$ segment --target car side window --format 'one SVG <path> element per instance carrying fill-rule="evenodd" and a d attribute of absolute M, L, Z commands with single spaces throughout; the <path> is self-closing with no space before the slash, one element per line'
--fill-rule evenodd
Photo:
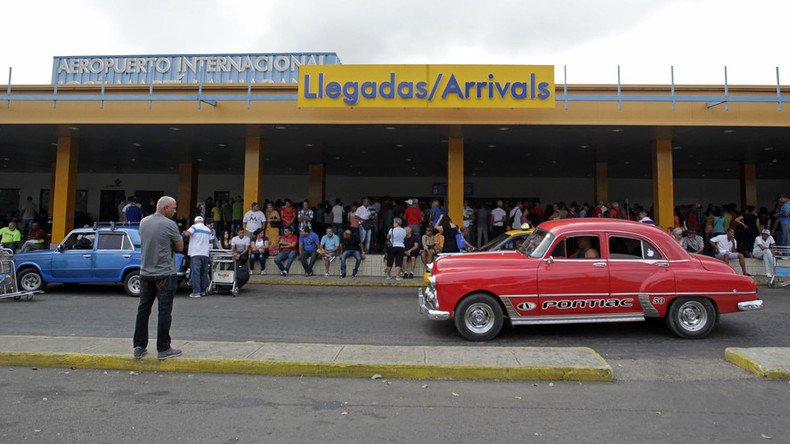
<path fill-rule="evenodd" d="M 642 240 L 643 255 L 644 259 L 655 260 L 662 259 L 662 257 L 658 250 L 651 244 Z"/>
<path fill-rule="evenodd" d="M 651 244 L 640 239 L 618 236 L 609 236 L 609 243 L 610 259 L 626 259 L 639 260 L 643 259 L 654 260 L 663 259 L 658 250 Z"/>
<path fill-rule="evenodd" d="M 561 240 L 555 247 L 551 254 L 555 258 L 582 259 L 596 259 L 600 258 L 600 240 L 598 236 L 594 235 L 582 235 L 578 236 L 571 236 Z"/>
<path fill-rule="evenodd" d="M 123 238 L 124 239 L 123 248 L 125 250 L 134 250 L 134 247 L 130 238 L 128 235 L 124 235 Z"/>
<path fill-rule="evenodd" d="M 124 239 L 125 236 L 121 233 L 101 233 L 99 236 L 99 240 L 97 248 L 99 250 L 119 250 L 123 249 Z"/>
<path fill-rule="evenodd" d="M 95 232 L 82 232 L 80 233 L 72 233 L 62 244 L 65 249 L 70 250 L 89 250 L 93 249 L 93 244 L 95 240 Z"/>
<path fill-rule="evenodd" d="M 617 236 L 611 236 L 609 239 L 609 250 L 611 259 L 643 259 L 642 243 L 639 239 Z"/>

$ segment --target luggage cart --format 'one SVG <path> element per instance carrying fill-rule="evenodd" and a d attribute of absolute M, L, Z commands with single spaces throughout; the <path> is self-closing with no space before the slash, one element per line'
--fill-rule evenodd
<path fill-rule="evenodd" d="M 236 262 L 232 251 L 213 249 L 209 251 L 210 263 L 210 281 L 208 291 L 210 293 L 219 293 L 230 294 L 235 297 L 238 293 L 239 287 L 237 284 Z"/>
<path fill-rule="evenodd" d="M 41 293 L 43 291 L 18 291 L 17 283 L 15 263 L 13 259 L 14 252 L 10 249 L 2 248 L 0 251 L 0 299 L 5 299 L 12 298 L 15 300 L 20 300 L 24 298 L 31 300 L 34 294 Z"/>
<path fill-rule="evenodd" d="M 790 246 L 776 246 L 773 251 L 775 260 L 774 276 L 769 283 L 769 287 L 777 286 L 782 287 L 790 286 Z"/>

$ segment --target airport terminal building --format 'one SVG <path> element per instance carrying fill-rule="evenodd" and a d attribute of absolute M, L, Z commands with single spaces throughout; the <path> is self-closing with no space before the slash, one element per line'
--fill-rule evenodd
<path fill-rule="evenodd" d="M 121 196 L 156 197 L 165 194 L 177 197 L 180 217 L 186 217 L 205 196 L 242 196 L 245 203 L 270 199 L 358 201 L 362 196 L 441 197 L 454 220 L 461 220 L 463 200 L 528 199 L 587 202 L 615 199 L 653 207 L 657 223 L 672 226 L 673 208 L 679 203 L 736 203 L 771 207 L 778 193 L 789 191 L 790 115 L 777 69 L 777 85 L 583 85 L 564 83 L 564 70 L 544 65 L 344 65 L 335 53 L 242 54 L 55 57 L 50 85 L 13 85 L 12 78 L 0 96 L 0 214 L 20 208 L 28 196 L 52 217 L 52 242 L 59 242 L 72 227 L 77 212 L 96 220 L 114 220 Z"/>

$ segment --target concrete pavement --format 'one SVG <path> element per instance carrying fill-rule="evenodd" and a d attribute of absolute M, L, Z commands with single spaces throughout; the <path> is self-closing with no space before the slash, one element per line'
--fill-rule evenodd
<path fill-rule="evenodd" d="M 135 361 L 131 356 L 131 341 L 127 338 L 29 336 L 0 336 L 0 365 L 90 368 L 201 373 L 226 373 L 280 375 L 370 377 L 377 374 L 385 378 L 431 379 L 559 380 L 590 381 L 611 381 L 613 377 L 611 366 L 597 353 L 588 347 L 491 347 L 469 346 L 392 346 L 286 343 L 196 341 L 173 341 L 172 346 L 184 350 L 181 357 L 160 361 L 155 358 L 154 342 L 149 343 L 149 356 Z"/>

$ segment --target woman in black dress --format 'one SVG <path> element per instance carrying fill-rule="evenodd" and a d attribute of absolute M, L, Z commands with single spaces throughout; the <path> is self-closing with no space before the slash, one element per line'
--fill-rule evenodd
<path fill-rule="evenodd" d="M 452 222 L 449 216 L 441 214 L 434 228 L 439 233 L 443 235 L 444 239 L 442 253 L 457 253 L 459 250 L 456 238 L 459 232 L 458 227 L 454 224 Z"/>

